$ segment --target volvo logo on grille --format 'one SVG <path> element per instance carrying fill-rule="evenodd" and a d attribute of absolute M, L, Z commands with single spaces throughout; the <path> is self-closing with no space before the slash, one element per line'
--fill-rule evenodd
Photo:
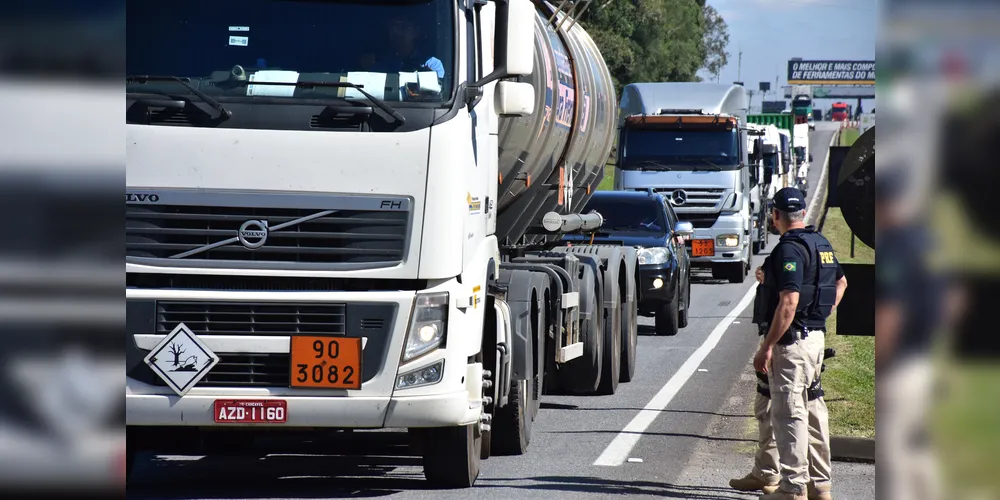
<path fill-rule="evenodd" d="M 240 243 L 248 249 L 256 249 L 262 247 L 266 242 L 268 235 L 268 228 L 267 221 L 255 220 L 248 220 L 241 225 L 237 236 Z"/>
<path fill-rule="evenodd" d="M 687 200 L 687 193 L 684 191 L 679 189 L 675 190 L 671 193 L 671 200 L 674 205 L 680 205 L 684 204 Z"/>

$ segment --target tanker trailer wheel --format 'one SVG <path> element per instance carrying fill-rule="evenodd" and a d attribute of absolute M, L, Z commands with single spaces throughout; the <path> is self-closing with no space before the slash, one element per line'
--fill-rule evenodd
<path fill-rule="evenodd" d="M 604 310 L 604 351 L 601 382 L 597 393 L 601 395 L 613 395 L 617 390 L 620 381 L 622 345 L 622 337 L 623 333 L 621 329 L 622 321 L 621 317 L 622 313 L 619 297 L 621 293 L 615 285 L 614 301 L 620 306 Z M 613 286 L 616 284 L 605 281 L 606 286 Z"/>
<path fill-rule="evenodd" d="M 586 320 L 580 319 L 580 334 L 584 347 L 582 356 L 563 364 L 558 373 L 558 385 L 570 393 L 583 394 L 593 394 L 598 388 L 601 377 L 603 356 L 603 319 L 600 313 L 602 302 L 596 292 L 596 278 L 592 266 L 582 266 L 583 271 L 580 280 L 580 299 L 581 319 L 584 312 L 589 312 L 590 319 Z"/>
<path fill-rule="evenodd" d="M 638 303 L 634 289 L 636 281 L 625 276 L 624 268 L 619 276 L 623 281 L 622 289 L 632 292 L 633 301 L 628 302 L 629 293 L 623 293 L 621 297 L 622 302 L 621 307 L 623 312 L 622 317 L 622 349 L 620 382 L 626 383 L 631 381 L 635 375 L 636 357 L 636 348 L 638 340 Z"/>
<path fill-rule="evenodd" d="M 473 486 L 480 472 L 482 442 L 478 423 L 465 426 L 416 429 L 409 430 L 422 442 L 424 470 L 425 478 L 436 487 L 445 488 L 467 488 Z"/>

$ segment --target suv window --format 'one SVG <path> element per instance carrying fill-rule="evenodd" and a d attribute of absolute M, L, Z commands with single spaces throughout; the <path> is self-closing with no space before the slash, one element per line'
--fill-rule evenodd
<path fill-rule="evenodd" d="M 678 218 L 670 203 L 666 198 L 662 198 L 663 204 L 665 210 L 668 223 L 668 230 L 671 231 L 677 226 Z"/>
<path fill-rule="evenodd" d="M 604 217 L 605 222 L 602 228 L 607 231 L 636 231 L 650 233 L 665 234 L 673 228 L 667 227 L 660 203 L 650 197 L 635 197 L 631 198 L 596 195 L 588 202 L 584 212 L 595 210 Z"/>

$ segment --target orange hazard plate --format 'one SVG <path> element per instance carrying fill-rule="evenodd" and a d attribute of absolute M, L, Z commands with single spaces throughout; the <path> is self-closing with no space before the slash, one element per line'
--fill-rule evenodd
<path fill-rule="evenodd" d="M 696 239 L 692 241 L 692 256 L 698 257 L 707 256 L 715 256 L 714 245 L 714 240 L 710 239 Z"/>
<path fill-rule="evenodd" d="M 347 389 L 361 389 L 362 363 L 362 338 L 319 336 L 292 336 L 290 354 L 290 386 L 298 388 Z"/>

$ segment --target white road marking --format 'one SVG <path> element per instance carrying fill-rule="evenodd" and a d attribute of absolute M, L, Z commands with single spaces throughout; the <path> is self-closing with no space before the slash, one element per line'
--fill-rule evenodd
<path fill-rule="evenodd" d="M 659 391 L 613 440 L 593 464 L 597 466 L 620 466 L 628 459 L 631 451 L 638 442 L 642 435 L 655 419 L 667 406 L 717 345 L 729 326 L 753 300 L 758 283 L 754 281 L 744 297 L 714 329 L 699 348 L 693 353 Z"/>

